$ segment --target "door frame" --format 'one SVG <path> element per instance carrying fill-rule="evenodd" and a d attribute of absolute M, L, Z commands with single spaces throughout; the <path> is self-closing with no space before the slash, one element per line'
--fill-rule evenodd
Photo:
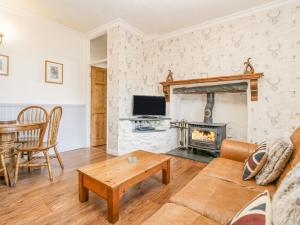
<path fill-rule="evenodd" d="M 108 31 L 110 27 L 106 27 L 99 29 L 98 30 L 89 34 L 86 37 L 85 43 L 86 61 L 85 65 L 86 65 L 85 69 L 86 79 L 84 79 L 85 85 L 85 94 L 86 108 L 85 112 L 86 112 L 85 118 L 86 143 L 86 148 L 91 147 L 91 116 L 91 66 L 94 66 L 91 64 L 90 53 L 91 53 L 90 46 L 90 41 L 100 36 L 104 35 L 108 35 Z M 105 150 L 107 151 L 108 141 L 109 137 L 108 128 L 108 124 L 109 116 L 108 112 L 109 108 L 108 105 L 108 101 L 107 102 L 107 112 L 106 141 L 106 146 Z M 107 79 L 107 99 L 108 99 L 109 89 L 109 79 Z M 107 56 L 107 73 L 109 69 L 109 59 Z M 109 36 L 106 37 L 109 38 Z"/>
<path fill-rule="evenodd" d="M 107 109 L 108 103 L 108 99 L 107 101 L 108 93 L 108 85 L 107 72 L 107 68 L 100 67 L 92 65 L 90 65 L 90 69 L 89 90 L 89 127 L 89 146 L 92 147 L 92 128 L 93 130 L 92 122 L 93 124 L 92 117 L 92 106 L 93 108 L 92 101 L 92 67 L 98 68 L 106 70 L 106 106 L 106 110 L 105 115 L 106 113 L 105 123 L 106 127 L 105 125 L 106 132 L 105 139 L 105 145 L 98 145 L 101 146 L 106 146 L 107 144 L 107 140 L 108 128 L 107 130 L 108 125 L 107 121 L 108 117 L 108 112 L 107 114 L 108 108 Z"/>

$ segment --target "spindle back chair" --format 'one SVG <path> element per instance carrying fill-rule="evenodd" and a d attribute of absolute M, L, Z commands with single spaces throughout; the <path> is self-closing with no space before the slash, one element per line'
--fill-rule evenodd
<path fill-rule="evenodd" d="M 60 106 L 56 106 L 50 111 L 49 118 L 47 138 L 46 142 L 34 141 L 35 140 L 22 143 L 21 145 L 17 147 L 17 157 L 15 175 L 15 184 L 17 183 L 18 177 L 19 167 L 38 167 L 47 166 L 48 168 L 49 177 L 52 182 L 53 178 L 52 170 L 51 166 L 49 152 L 50 149 L 53 148 L 55 152 L 54 158 L 57 158 L 63 170 L 63 164 L 60 156 L 56 148 L 58 131 L 62 114 L 62 109 Z M 42 152 L 44 155 L 44 157 L 34 157 L 29 161 L 24 163 L 20 163 L 21 156 L 23 152 L 35 153 Z M 40 163 L 34 163 L 33 161 L 37 159 L 41 159 L 41 158 L 47 161 Z"/>
<path fill-rule="evenodd" d="M 16 121 L 25 123 L 26 122 L 47 122 L 48 120 L 48 115 L 47 111 L 43 108 L 39 106 L 31 106 L 24 108 L 19 114 Z M 40 136 L 40 129 L 34 129 L 36 130 L 32 130 L 22 131 L 17 133 L 17 142 L 19 143 L 23 143 L 29 141 L 35 141 L 39 140 Z"/>
<path fill-rule="evenodd" d="M 47 143 L 50 148 L 54 148 L 53 149 L 55 153 L 55 156 L 50 156 L 51 160 L 53 158 L 57 158 L 62 169 L 64 169 L 64 166 L 61 158 L 59 153 L 57 149 L 57 139 L 59 127 L 62 115 L 62 109 L 60 106 L 56 106 L 51 110 L 49 119 L 48 136 Z"/>

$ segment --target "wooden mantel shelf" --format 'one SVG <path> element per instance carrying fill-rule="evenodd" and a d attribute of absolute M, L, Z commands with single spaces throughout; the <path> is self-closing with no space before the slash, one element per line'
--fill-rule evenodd
<path fill-rule="evenodd" d="M 190 84 L 205 83 L 219 82 L 234 81 L 248 80 L 250 81 L 251 101 L 257 101 L 258 97 L 258 79 L 262 77 L 264 73 L 257 73 L 253 74 L 248 74 L 232 75 L 218 76 L 203 78 L 196 79 L 182 80 L 176 80 L 169 82 L 168 83 L 167 81 L 159 83 L 163 85 L 163 91 L 165 95 L 166 101 L 170 101 L 170 88 L 171 86 L 180 85 Z"/>

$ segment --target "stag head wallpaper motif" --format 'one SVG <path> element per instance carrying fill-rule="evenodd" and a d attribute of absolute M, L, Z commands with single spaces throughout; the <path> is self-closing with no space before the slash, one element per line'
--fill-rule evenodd
<path fill-rule="evenodd" d="M 199 78 L 203 74 L 214 75 L 221 74 L 235 74 L 243 72 L 243 62 L 250 56 L 257 72 L 264 72 L 264 77 L 259 80 L 259 94 L 257 102 L 248 101 L 248 140 L 252 142 L 260 142 L 266 138 L 271 139 L 287 134 L 300 125 L 300 4 L 296 3 L 289 3 L 276 8 L 268 9 L 208 27 L 179 34 L 173 37 L 161 39 L 148 39 L 119 26 L 111 28 L 108 33 L 108 59 L 109 63 L 108 70 L 109 78 L 108 82 L 109 120 L 109 141 L 112 148 L 117 148 L 118 136 L 118 118 L 131 116 L 132 94 L 155 95 L 162 95 L 162 90 L 158 82 L 164 81 L 170 68 L 174 73 L 174 79 L 186 79 Z"/>

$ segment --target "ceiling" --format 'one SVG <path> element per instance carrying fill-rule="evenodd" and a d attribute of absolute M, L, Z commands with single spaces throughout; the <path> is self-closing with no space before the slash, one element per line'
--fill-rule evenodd
<path fill-rule="evenodd" d="M 272 2 L 274 0 L 0 0 L 0 4 L 12 8 L 21 9 L 50 19 L 84 33 L 118 18 L 121 18 L 142 31 L 147 34 L 162 34 L 183 28 L 202 23 L 206 21 L 232 14 L 237 12 Z"/>

